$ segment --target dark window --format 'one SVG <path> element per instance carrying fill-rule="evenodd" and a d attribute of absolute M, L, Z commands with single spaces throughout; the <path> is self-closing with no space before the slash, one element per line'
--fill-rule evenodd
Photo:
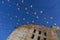
<path fill-rule="evenodd" d="M 46 38 L 43 39 L 46 40 Z"/>
<path fill-rule="evenodd" d="M 34 33 L 31 38 L 34 39 Z"/>
<path fill-rule="evenodd" d="M 46 36 L 46 32 L 44 32 L 44 36 Z"/>
<path fill-rule="evenodd" d="M 39 34 L 41 34 L 41 31 L 39 31 Z"/>
<path fill-rule="evenodd" d="M 34 32 L 35 34 L 36 30 L 35 28 L 33 32 Z"/>
<path fill-rule="evenodd" d="M 40 40 L 40 36 L 39 35 L 37 40 Z"/>

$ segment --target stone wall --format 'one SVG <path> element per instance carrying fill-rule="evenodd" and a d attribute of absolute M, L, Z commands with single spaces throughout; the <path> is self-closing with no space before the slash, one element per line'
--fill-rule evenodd
<path fill-rule="evenodd" d="M 19 34 L 20 36 L 18 40 L 57 40 L 56 32 L 55 31 L 56 31 L 56 28 L 46 28 L 45 26 L 33 25 L 33 24 L 22 25 L 22 26 L 20 26 L 13 31 L 12 34 L 9 36 L 9 39 L 6 40 L 9 40 L 9 39 L 13 40 L 12 39 L 14 40 L 12 37 L 14 37 L 14 35 L 16 35 L 16 33 L 18 33 L 21 32 L 21 30 L 24 30 L 22 31 L 22 34 Z M 25 36 L 23 35 L 23 37 L 21 37 L 22 34 L 23 34 L 24 32 L 26 33 Z M 17 38 L 17 36 L 15 36 L 15 38 Z M 17 40 L 17 39 L 14 39 Z M 27 29 L 27 30 L 26 30 Z M 26 30 L 26 31 L 25 30 Z M 16 31 L 17 31 L 17 32 Z M 13 36 L 12 35 L 13 35 Z"/>

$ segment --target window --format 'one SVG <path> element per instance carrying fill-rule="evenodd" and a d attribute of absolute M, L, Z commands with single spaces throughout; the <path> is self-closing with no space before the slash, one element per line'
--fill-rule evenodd
<path fill-rule="evenodd" d="M 46 38 L 43 39 L 46 40 Z"/>
<path fill-rule="evenodd" d="M 46 32 L 44 32 L 44 36 L 46 36 Z"/>
<path fill-rule="evenodd" d="M 30 38 L 34 39 L 34 34 L 32 34 L 32 37 Z M 36 29 L 34 29 L 33 33 L 35 33 L 36 31 Z"/>
<path fill-rule="evenodd" d="M 41 34 L 41 31 L 39 31 L 39 34 Z"/>
<path fill-rule="evenodd" d="M 40 40 L 40 36 L 39 35 L 37 40 Z"/>
<path fill-rule="evenodd" d="M 31 38 L 34 39 L 34 33 Z"/>
<path fill-rule="evenodd" d="M 35 28 L 33 32 L 34 32 L 35 34 L 36 30 Z"/>

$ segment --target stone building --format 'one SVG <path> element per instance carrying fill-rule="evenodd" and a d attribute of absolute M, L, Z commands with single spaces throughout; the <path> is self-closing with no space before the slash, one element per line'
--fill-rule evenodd
<path fill-rule="evenodd" d="M 7 39 L 8 40 L 58 40 L 58 38 L 56 32 L 56 27 L 48 28 L 44 26 L 35 25 L 31 24 L 25 24 L 27 25 L 23 25 L 16 28 L 15 29 Z"/>

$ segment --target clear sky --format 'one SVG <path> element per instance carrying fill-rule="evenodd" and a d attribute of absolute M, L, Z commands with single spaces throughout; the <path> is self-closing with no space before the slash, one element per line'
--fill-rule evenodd
<path fill-rule="evenodd" d="M 15 27 L 25 24 L 34 24 L 43 25 L 49 27 L 55 25 L 60 26 L 60 0 L 0 0 L 0 39 L 2 40 L 6 40 L 6 39 L 10 33 L 14 30 Z"/>

